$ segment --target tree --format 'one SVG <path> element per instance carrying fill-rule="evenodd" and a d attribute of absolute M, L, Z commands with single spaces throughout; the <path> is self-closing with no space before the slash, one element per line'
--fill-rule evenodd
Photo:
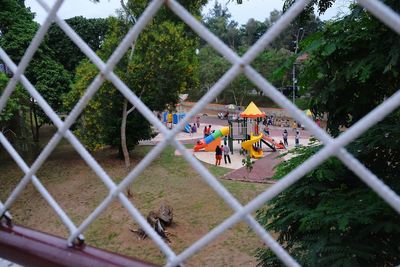
<path fill-rule="evenodd" d="M 241 29 L 243 37 L 243 43 L 244 43 L 249 47 L 255 43 L 266 31 L 267 29 L 267 25 L 265 24 L 252 18 L 248 20 L 248 22 L 244 25 L 243 25 Z"/>
<path fill-rule="evenodd" d="M 303 37 L 305 38 L 318 30 L 323 24 L 321 20 L 312 13 L 308 13 L 308 15 L 303 14 L 301 18 L 296 18 L 288 27 L 284 29 L 278 37 L 271 43 L 271 47 L 275 49 L 279 49 L 283 48 L 294 52 L 295 48 L 295 42 L 299 29 L 302 28 L 303 30 Z M 270 14 L 269 18 L 266 19 L 264 23 L 268 29 L 281 17 L 283 13 L 277 10 L 273 10 Z"/>
<path fill-rule="evenodd" d="M 309 91 L 312 96 L 311 108 L 315 114 L 328 113 L 328 127 L 331 134 L 337 136 L 341 127 L 349 127 L 361 118 L 373 108 L 395 92 L 400 87 L 399 68 L 399 59 L 400 53 L 396 46 L 400 41 L 400 37 L 385 26 L 367 12 L 359 7 L 354 7 L 352 13 L 342 20 L 330 23 L 324 30 L 311 37 L 304 43 L 305 49 L 310 55 L 305 63 L 304 72 L 300 75 L 300 80 L 303 86 L 311 88 Z M 347 105 L 338 105 L 338 103 L 350 103 Z"/>
<path fill-rule="evenodd" d="M 400 252 L 400 228 L 398 223 L 400 216 L 336 158 L 330 158 L 317 168 L 309 173 L 257 212 L 257 217 L 266 229 L 276 232 L 279 240 L 288 251 L 304 266 L 392 266 L 398 264 Z M 304 68 L 304 74 L 301 79 L 312 97 L 311 102 L 313 110 L 320 113 L 328 112 L 328 129 L 331 134 L 337 136 L 344 127 L 350 126 L 399 88 L 400 82 L 398 71 L 400 64 L 397 48 L 400 38 L 360 7 L 353 7 L 351 14 L 337 21 L 327 24 L 324 29 L 304 42 L 304 51 L 309 52 L 309 61 Z M 394 191 L 400 194 L 400 183 L 398 179 L 400 168 L 400 111 L 398 110 L 346 147 L 350 152 Z M 297 156 L 279 165 L 275 178 L 280 179 L 318 151 L 321 146 L 315 145 L 295 150 Z M 280 266 L 278 259 L 264 248 L 260 248 L 257 255 L 262 266 Z M 399 2 L 386 0 L 396 11 L 400 10 Z"/>
<path fill-rule="evenodd" d="M 288 50 L 282 48 L 280 49 L 272 49 L 263 51 L 255 60 L 253 64 L 255 69 L 257 70 L 272 83 L 275 87 L 280 88 L 287 85 L 291 80 L 291 75 L 290 70 L 286 68 L 286 64 L 292 57 L 292 53 Z"/>
<path fill-rule="evenodd" d="M 231 15 L 228 10 L 226 6 L 224 7 L 216 1 L 215 1 L 213 9 L 209 13 L 204 19 L 204 22 L 207 28 L 216 35 L 226 44 L 233 49 L 236 50 L 240 47 L 241 43 L 241 36 L 240 32 L 238 28 L 238 23 L 230 19 Z"/>
<path fill-rule="evenodd" d="M 33 21 L 33 14 L 24 6 L 24 1 L 10 0 L 1 0 L 0 3 L 2 7 L 0 11 L 0 45 L 11 58 L 14 62 L 18 63 L 21 59 L 39 27 L 37 23 Z M 54 58 L 53 52 L 44 40 L 34 56 L 26 70 L 25 75 L 38 90 L 56 112 L 63 112 L 61 96 L 69 90 L 70 76 L 65 70 Z M 51 123 L 47 116 L 37 105 L 35 100 L 30 98 L 30 120 L 32 132 L 32 138 L 37 144 L 39 141 L 39 128 L 45 123 Z"/>
<path fill-rule="evenodd" d="M 220 55 L 209 45 L 205 45 L 200 49 L 198 57 L 199 57 L 200 71 L 199 69 L 200 75 L 200 79 L 201 83 L 200 90 L 196 90 L 194 87 L 189 93 L 189 97 L 194 100 L 200 99 L 203 95 L 209 91 L 214 84 L 229 68 L 229 62 Z"/>
<path fill-rule="evenodd" d="M 26 93 L 20 85 L 17 85 L 16 89 L 9 99 L 6 106 L 0 113 L 0 132 L 3 133 L 14 146 L 17 149 L 21 152 L 27 152 L 30 146 L 29 135 L 29 130 L 25 122 L 25 118 L 29 112 L 29 98 Z M 9 80 L 5 74 L 0 72 L 0 96 L 5 88 Z"/>
<path fill-rule="evenodd" d="M 71 73 L 74 73 L 76 68 L 79 63 L 85 56 L 81 51 L 63 31 L 58 25 L 54 23 L 50 27 L 47 34 L 47 45 L 53 52 L 56 59 L 63 65 L 65 69 Z M 100 49 L 101 45 L 104 41 L 104 39 L 109 27 L 107 19 L 99 18 L 87 19 L 81 16 L 78 16 L 65 20 L 71 27 L 88 45 L 92 50 L 96 51 Z"/>
<path fill-rule="evenodd" d="M 337 158 L 330 158 L 271 201 L 268 206 L 257 211 L 257 219 L 266 229 L 278 233 L 278 240 L 291 255 L 303 266 L 393 266 L 399 262 L 400 248 L 400 227 L 398 223 L 400 216 L 391 207 L 349 170 Z M 356 141 L 347 147 L 349 151 L 395 191 L 400 193 L 400 184 L 397 178 L 400 167 L 400 112 L 395 113 L 383 122 L 374 127 Z M 279 165 L 274 178 L 280 179 L 319 150 L 322 146 L 314 146 L 297 149 L 295 157 Z M 259 248 L 257 255 L 261 266 L 281 266 L 280 262 L 272 252 L 265 248 Z M 387 137 L 381 138 L 383 132 Z"/>
<path fill-rule="evenodd" d="M 178 94 L 183 92 L 189 88 L 198 86 L 197 67 L 198 63 L 194 53 L 198 40 L 192 36 L 183 23 L 165 14 L 169 10 L 163 9 L 160 13 L 140 35 L 135 45 L 135 50 L 131 58 L 129 51 L 120 61 L 115 70 L 118 75 L 137 95 L 141 95 L 142 100 L 151 110 L 162 110 L 169 106 L 174 106 L 178 100 Z M 105 83 L 86 108 L 80 119 L 77 134 L 90 149 L 95 149 L 107 145 L 115 146 L 120 148 L 121 140 L 120 129 L 124 98 L 118 92 L 110 83 Z M 128 148 L 132 149 L 140 140 L 148 139 L 153 135 L 149 124 L 136 109 L 127 119 L 127 140 Z M 108 58 L 114 50 L 128 30 L 130 26 L 125 19 L 112 18 L 110 22 L 110 31 L 98 53 L 103 58 Z M 71 108 L 97 73 L 96 68 L 85 60 L 78 68 L 73 89 L 66 100 Z M 145 1 L 129 1 L 127 5 L 133 14 L 140 14 L 143 10 Z M 187 1 L 186 6 L 194 5 L 193 1 Z"/>

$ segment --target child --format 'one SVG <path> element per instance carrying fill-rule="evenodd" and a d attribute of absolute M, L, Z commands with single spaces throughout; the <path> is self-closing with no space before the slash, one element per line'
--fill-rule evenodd
<path fill-rule="evenodd" d="M 283 131 L 283 136 L 284 144 L 287 148 L 288 146 L 288 133 L 286 129 Z"/>
<path fill-rule="evenodd" d="M 197 114 L 196 119 L 197 128 L 200 128 L 200 115 L 198 115 Z"/>
<path fill-rule="evenodd" d="M 215 165 L 220 165 L 221 163 L 222 155 L 222 151 L 220 147 L 218 146 L 217 146 L 215 151 L 216 153 L 215 155 L 216 161 Z"/>
<path fill-rule="evenodd" d="M 264 130 L 264 132 L 268 137 L 270 134 L 268 125 L 265 125 Z"/>
<path fill-rule="evenodd" d="M 299 144 L 300 133 L 297 129 L 295 137 L 295 145 L 296 147 L 300 145 Z"/>
<path fill-rule="evenodd" d="M 227 163 L 227 158 L 229 162 L 230 165 L 231 163 L 231 161 L 229 153 L 230 153 L 230 149 L 227 145 L 223 146 L 223 144 L 221 147 L 223 151 L 224 157 L 224 161 L 226 165 Z"/>

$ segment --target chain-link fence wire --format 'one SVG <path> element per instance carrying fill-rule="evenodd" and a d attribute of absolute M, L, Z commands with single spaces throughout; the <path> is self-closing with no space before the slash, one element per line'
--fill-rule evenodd
<path fill-rule="evenodd" d="M 57 0 L 51 9 L 43 0 L 36 0 L 48 13 L 46 20 L 41 26 L 26 51 L 17 67 L 0 46 L 0 57 L 14 74 L 0 98 L 0 111 L 4 108 L 17 83 L 20 82 L 52 121 L 58 130 L 30 167 L 23 160 L 1 132 L 0 142 L 25 174 L 4 204 L 0 202 L 0 214 L 11 217 L 7 211 L 30 181 L 57 214 L 70 232 L 67 242 L 71 247 L 76 239 L 83 240 L 82 232 L 117 198 L 133 218 L 153 240 L 165 255 L 167 259 L 167 266 L 174 266 L 184 261 L 238 222 L 244 220 L 286 266 L 300 266 L 250 214 L 332 156 L 336 156 L 391 206 L 400 214 L 400 197 L 381 181 L 368 169 L 349 153 L 344 147 L 397 108 L 400 104 L 400 90 L 391 96 L 337 138 L 333 139 L 284 96 L 262 76 L 249 65 L 298 15 L 311 0 L 298 0 L 283 15 L 241 58 L 205 27 L 175 0 L 155 0 L 150 3 L 138 20 L 126 35 L 107 62 L 103 62 L 75 32 L 67 23 L 56 15 L 64 0 Z M 187 123 L 220 93 L 232 81 L 242 73 L 278 105 L 287 109 L 294 118 L 306 126 L 324 145 L 322 149 L 243 207 L 216 178 L 196 159 L 184 147 L 175 137 Z M 203 39 L 229 61 L 233 65 L 196 104 L 172 131 L 167 129 L 144 103 L 129 89 L 113 71 L 115 66 L 143 30 L 163 5 L 167 6 Z M 134 205 L 127 198 L 123 192 L 150 164 L 163 150 L 168 144 L 172 144 L 201 176 L 208 185 L 236 212 L 177 256 L 174 252 L 154 230 Z M 109 176 L 69 129 L 105 80 L 110 81 L 147 120 L 152 124 L 165 136 L 164 140 L 157 144 L 119 184 L 115 184 Z M 101 71 L 92 82 L 66 119 L 62 121 L 24 75 L 25 70 L 44 37 L 53 20 L 97 67 Z M 62 138 L 66 138 L 90 167 L 108 188 L 109 194 L 100 204 L 80 225 L 76 226 L 41 183 L 36 175 L 37 171 L 47 159 Z M 381 2 L 376 0 L 358 0 L 359 4 L 400 35 L 400 16 Z"/>

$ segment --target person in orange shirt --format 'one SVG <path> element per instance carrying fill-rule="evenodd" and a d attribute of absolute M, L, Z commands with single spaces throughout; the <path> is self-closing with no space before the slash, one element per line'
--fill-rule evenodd
<path fill-rule="evenodd" d="M 221 163 L 222 155 L 222 151 L 220 147 L 218 146 L 217 146 L 215 151 L 216 153 L 215 155 L 216 161 L 215 165 L 220 165 Z"/>

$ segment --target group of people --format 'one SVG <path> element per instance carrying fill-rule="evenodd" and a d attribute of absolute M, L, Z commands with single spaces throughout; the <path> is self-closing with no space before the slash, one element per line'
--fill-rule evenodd
<path fill-rule="evenodd" d="M 189 124 L 189 132 L 190 136 L 193 134 L 191 133 L 196 133 L 197 132 L 197 128 L 196 123 L 193 123 L 193 125 Z"/>
<path fill-rule="evenodd" d="M 283 138 L 283 143 L 285 147 L 288 147 L 288 131 L 285 129 L 283 132 L 282 136 Z M 295 145 L 296 147 L 299 146 L 300 142 L 299 144 L 300 135 L 300 131 L 296 129 L 295 132 Z"/>
<path fill-rule="evenodd" d="M 271 116 L 265 117 L 263 121 L 263 125 L 273 125 L 274 123 L 274 117 L 272 114 Z"/>
<path fill-rule="evenodd" d="M 189 133 L 191 137 L 192 133 L 196 133 L 198 131 L 196 130 L 200 128 L 200 115 L 196 115 L 196 118 L 194 123 L 192 124 L 194 125 L 189 124 Z"/>
<path fill-rule="evenodd" d="M 216 160 L 215 165 L 221 165 L 222 155 L 224 155 L 224 161 L 226 165 L 228 161 L 230 165 L 231 163 L 231 161 L 229 153 L 230 153 L 230 149 L 229 146 L 225 145 L 221 145 L 221 147 L 217 146 L 215 152 L 215 156 Z"/>
<path fill-rule="evenodd" d="M 211 134 L 212 133 L 211 129 L 211 125 L 209 125 L 207 126 L 209 127 L 205 126 L 203 131 L 204 137 L 205 138 Z"/>
<path fill-rule="evenodd" d="M 288 147 L 288 132 L 285 128 L 282 134 L 283 140 L 283 144 L 281 140 L 280 143 L 281 145 L 281 143 L 286 147 Z M 299 143 L 300 136 L 300 132 L 296 127 L 295 132 L 295 146 L 299 146 L 300 142 Z M 265 135 L 270 136 L 270 130 L 268 125 L 265 125 L 263 131 Z"/>

